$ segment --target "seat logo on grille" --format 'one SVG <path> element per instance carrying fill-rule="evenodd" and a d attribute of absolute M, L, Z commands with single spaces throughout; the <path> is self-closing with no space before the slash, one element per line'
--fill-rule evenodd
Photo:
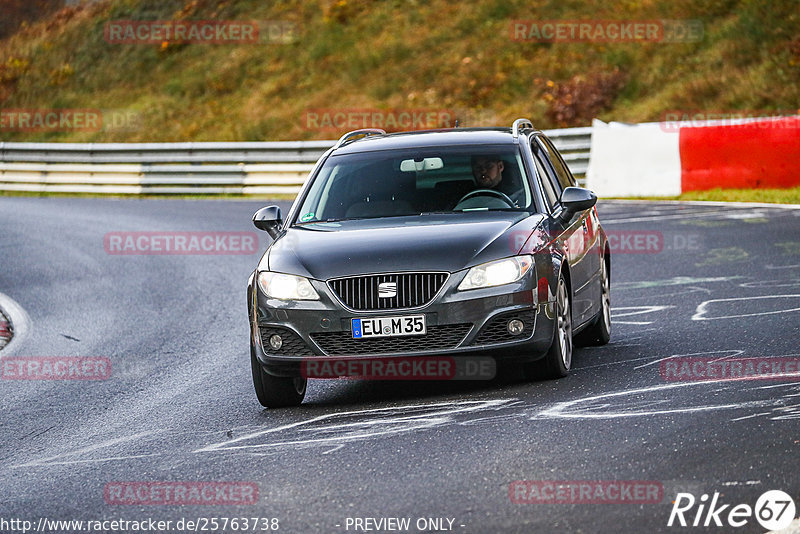
<path fill-rule="evenodd" d="M 378 285 L 378 296 L 381 298 L 391 298 L 397 295 L 397 282 L 385 282 Z"/>

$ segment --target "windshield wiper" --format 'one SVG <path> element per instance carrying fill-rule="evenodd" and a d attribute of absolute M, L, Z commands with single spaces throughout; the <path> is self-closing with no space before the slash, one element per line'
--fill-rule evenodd
<path fill-rule="evenodd" d="M 295 225 L 306 225 L 313 224 L 328 223 L 344 221 L 349 220 L 353 220 L 353 218 L 343 218 L 339 219 L 335 218 L 328 218 L 330 219 L 318 220 L 304 221 L 295 223 Z"/>

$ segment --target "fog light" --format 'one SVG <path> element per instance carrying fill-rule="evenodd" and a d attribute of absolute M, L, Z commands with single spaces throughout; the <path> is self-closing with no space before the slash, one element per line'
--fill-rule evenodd
<path fill-rule="evenodd" d="M 282 347 L 283 342 L 281 336 L 276 334 L 277 335 L 272 335 L 269 339 L 269 343 L 271 348 L 277 351 L 278 350 Z"/>
<path fill-rule="evenodd" d="M 507 325 L 507 329 L 510 334 L 515 336 L 519 335 L 523 332 L 524 328 L 524 323 L 517 319 L 511 319 Z"/>

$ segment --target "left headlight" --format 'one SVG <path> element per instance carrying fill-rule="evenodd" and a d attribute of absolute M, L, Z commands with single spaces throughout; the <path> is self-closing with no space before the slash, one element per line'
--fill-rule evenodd
<path fill-rule="evenodd" d="M 307 278 L 293 275 L 266 271 L 261 271 L 258 276 L 258 285 L 262 292 L 269 297 L 284 300 L 319 300 L 319 296 Z"/>
<path fill-rule="evenodd" d="M 533 259 L 531 255 L 522 255 L 495 261 L 479 265 L 470 269 L 465 277 L 458 287 L 459 290 L 465 290 L 496 286 L 511 283 L 517 281 L 523 277 L 533 265 Z"/>

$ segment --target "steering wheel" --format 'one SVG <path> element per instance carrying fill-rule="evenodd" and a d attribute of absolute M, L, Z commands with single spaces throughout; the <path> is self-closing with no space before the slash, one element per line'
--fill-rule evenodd
<path fill-rule="evenodd" d="M 456 204 L 457 206 L 466 200 L 473 197 L 478 196 L 486 195 L 493 196 L 502 200 L 508 204 L 510 208 L 515 208 L 516 206 L 515 202 L 507 195 L 499 191 L 494 190 L 490 189 L 479 189 L 468 193 L 461 198 Z"/>

